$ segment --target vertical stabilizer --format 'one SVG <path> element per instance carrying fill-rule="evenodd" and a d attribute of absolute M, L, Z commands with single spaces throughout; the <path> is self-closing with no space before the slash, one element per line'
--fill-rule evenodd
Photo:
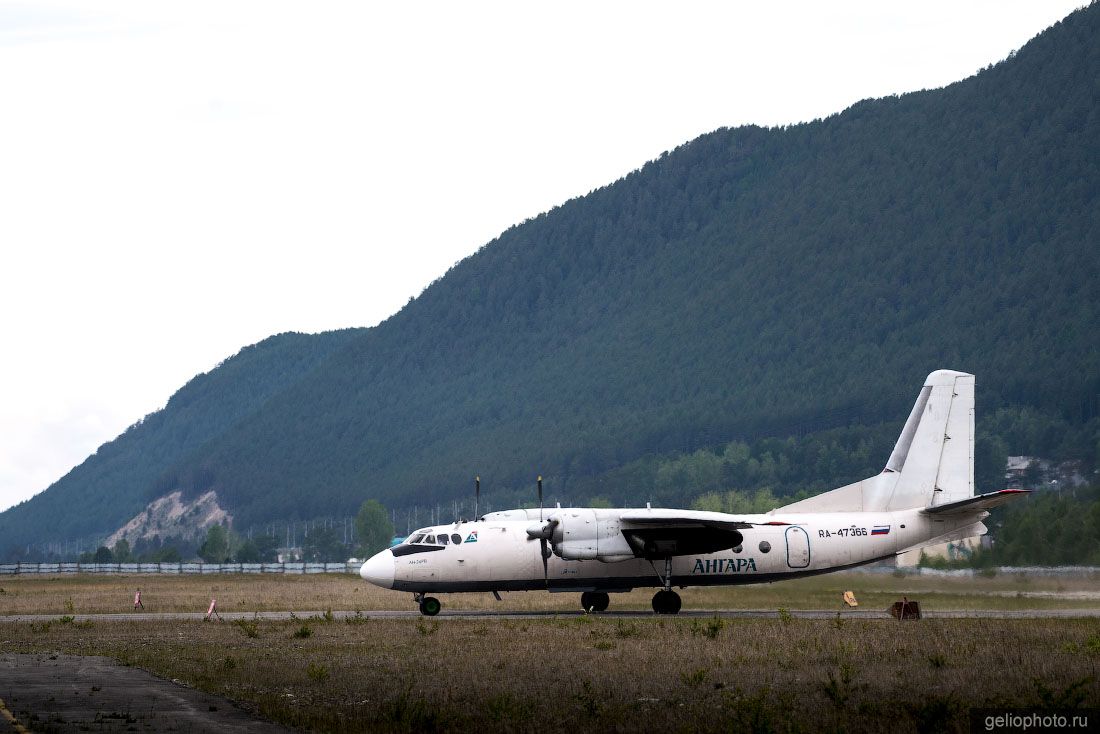
<path fill-rule="evenodd" d="M 783 512 L 878 512 L 937 506 L 969 498 L 974 495 L 973 463 L 974 451 L 974 375 L 948 370 L 938 370 L 928 375 L 882 474 L 779 508 Z"/>
<path fill-rule="evenodd" d="M 930 374 L 887 466 L 887 470 L 901 472 L 898 481 L 882 509 L 890 511 L 941 504 L 973 496 L 974 398 L 974 375 L 947 370 L 940 370 Z"/>

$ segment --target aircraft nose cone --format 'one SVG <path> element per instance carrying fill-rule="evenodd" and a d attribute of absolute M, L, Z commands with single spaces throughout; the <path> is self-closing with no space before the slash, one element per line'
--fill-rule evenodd
<path fill-rule="evenodd" d="M 392 552 L 388 549 L 380 552 L 373 556 L 364 563 L 360 571 L 361 578 L 380 587 L 389 589 L 393 588 L 395 573 L 395 558 Z"/>

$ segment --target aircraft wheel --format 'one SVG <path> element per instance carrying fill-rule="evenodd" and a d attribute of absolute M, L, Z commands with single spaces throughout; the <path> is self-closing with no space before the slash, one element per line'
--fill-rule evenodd
<path fill-rule="evenodd" d="M 680 596 L 676 592 L 669 590 L 660 590 L 654 596 L 652 602 L 652 608 L 656 614 L 676 614 L 680 611 L 682 603 Z"/>
<path fill-rule="evenodd" d="M 609 605 L 609 594 L 601 592 L 583 592 L 581 596 L 581 606 L 585 611 L 601 612 L 605 611 Z"/>
<path fill-rule="evenodd" d="M 419 604 L 419 609 L 422 614 L 426 616 L 434 616 L 438 614 L 441 608 L 441 604 L 438 599 L 431 597 L 424 597 Z"/>

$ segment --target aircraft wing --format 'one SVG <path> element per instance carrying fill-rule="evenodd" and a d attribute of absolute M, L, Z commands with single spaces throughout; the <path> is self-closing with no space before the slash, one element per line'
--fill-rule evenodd
<path fill-rule="evenodd" d="M 636 555 L 650 560 L 681 555 L 711 553 L 741 546 L 743 535 L 738 531 L 751 527 L 753 523 L 722 513 L 702 511 L 661 509 L 625 510 L 619 517 L 622 532 Z"/>
<path fill-rule="evenodd" d="M 752 523 L 724 513 L 694 510 L 658 509 L 646 509 L 642 510 L 630 510 L 620 513 L 619 517 L 623 525 L 654 526 L 691 528 L 706 527 L 713 527 L 729 529 L 744 529 L 752 527 Z"/>
<path fill-rule="evenodd" d="M 968 514 L 987 510 L 1017 498 L 1030 494 L 1031 490 L 1015 489 L 1006 489 L 995 492 L 987 493 L 940 505 L 927 506 L 923 511 L 928 514 L 948 516 L 962 514 Z"/>

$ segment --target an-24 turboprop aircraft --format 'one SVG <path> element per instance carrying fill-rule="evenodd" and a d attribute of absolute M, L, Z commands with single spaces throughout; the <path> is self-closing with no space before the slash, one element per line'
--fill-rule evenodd
<path fill-rule="evenodd" d="M 608 593 L 660 586 L 651 603 L 656 614 L 676 614 L 682 603 L 673 587 L 760 583 L 835 571 L 888 558 L 905 551 L 985 533 L 987 510 L 1027 492 L 1012 489 L 974 495 L 974 375 L 942 369 L 929 374 L 883 471 L 875 476 L 759 515 L 733 515 L 715 512 L 653 508 L 625 509 L 574 508 L 522 509 L 488 513 L 476 521 L 418 529 L 400 544 L 365 561 L 359 575 L 382 588 L 411 591 L 423 615 L 436 615 L 442 606 L 430 593 L 493 592 L 523 590 L 579 591 L 584 609 L 603 612 L 609 605 Z"/>

